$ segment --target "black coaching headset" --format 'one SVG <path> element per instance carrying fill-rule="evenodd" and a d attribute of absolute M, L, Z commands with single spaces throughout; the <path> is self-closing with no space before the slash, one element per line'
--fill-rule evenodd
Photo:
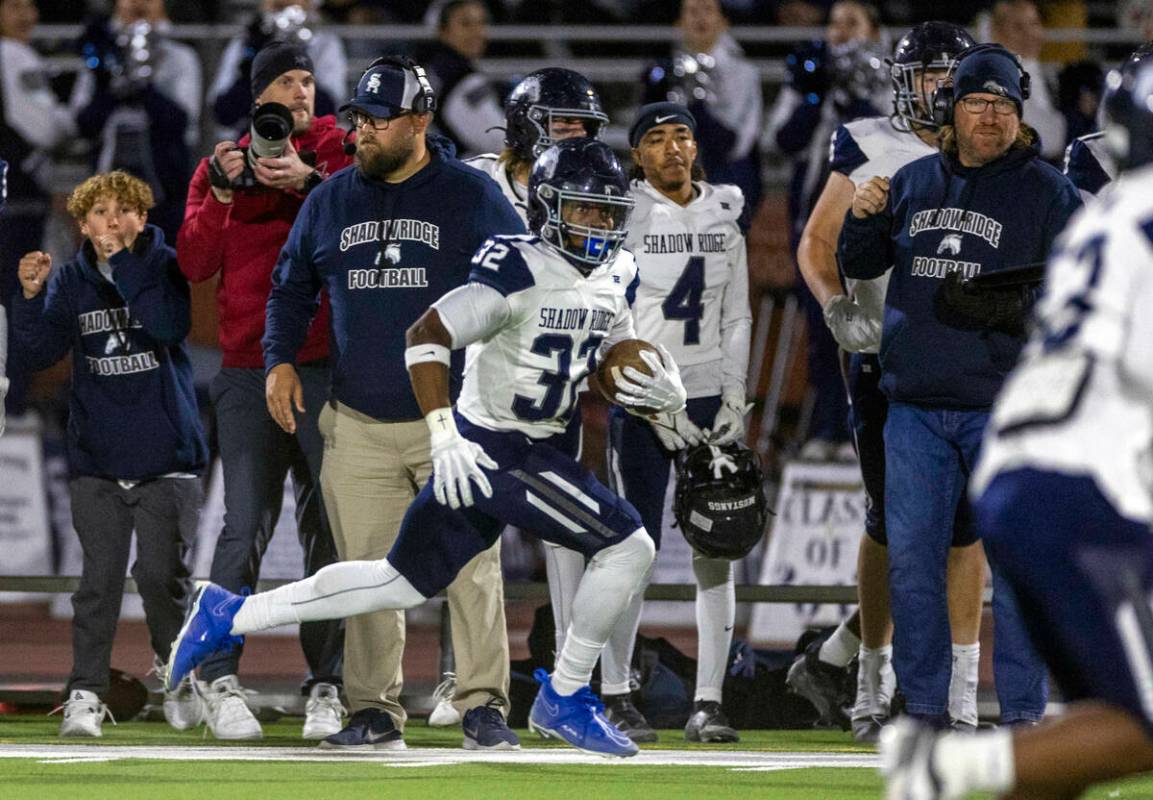
<path fill-rule="evenodd" d="M 418 114 L 435 112 L 437 105 L 437 95 L 423 67 L 407 56 L 401 55 L 387 55 L 376 58 L 365 70 L 358 81 L 357 88 L 367 75 L 373 70 L 379 67 L 386 66 L 412 73 L 418 85 L 418 90 L 412 100 L 412 111 Z M 349 140 L 353 132 L 351 129 L 344 137 L 343 150 L 348 155 L 353 155 L 356 151 L 356 144 Z"/>
<path fill-rule="evenodd" d="M 954 90 L 952 79 L 958 66 L 964 59 L 980 53 L 997 54 L 1012 61 L 1018 70 L 1019 84 L 1022 100 L 1028 100 L 1031 93 L 1031 76 L 1024 68 L 1019 56 L 1001 45 L 993 43 L 982 43 L 971 46 L 959 53 L 952 66 L 947 80 L 939 83 L 932 96 L 932 117 L 936 126 L 952 125 L 954 120 Z"/>

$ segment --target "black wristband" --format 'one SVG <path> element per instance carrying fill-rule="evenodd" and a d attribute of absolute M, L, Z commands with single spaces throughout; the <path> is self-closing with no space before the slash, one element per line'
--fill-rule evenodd
<path fill-rule="evenodd" d="M 323 182 L 324 178 L 318 170 L 313 170 L 305 179 L 302 190 L 302 193 L 306 195 L 309 193 Z"/>
<path fill-rule="evenodd" d="M 213 187 L 223 191 L 232 190 L 233 186 L 226 174 L 220 166 L 215 156 L 208 160 L 208 170 L 210 182 Z"/>

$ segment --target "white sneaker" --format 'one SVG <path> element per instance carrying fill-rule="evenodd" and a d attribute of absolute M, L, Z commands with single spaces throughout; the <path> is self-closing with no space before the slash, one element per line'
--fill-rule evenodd
<path fill-rule="evenodd" d="M 106 716 L 114 722 L 106 706 L 94 692 L 83 690 L 74 690 L 64 704 L 51 712 L 51 714 L 64 710 L 59 733 L 61 737 L 81 736 L 102 737 L 102 722 Z"/>
<path fill-rule="evenodd" d="M 462 716 L 452 704 L 454 696 L 456 683 L 455 674 L 451 672 L 444 672 L 444 679 L 436 688 L 433 693 L 433 699 L 437 701 L 436 705 L 428 718 L 428 725 L 432 727 L 447 727 L 459 725 L 462 720 Z"/>
<path fill-rule="evenodd" d="M 195 688 L 191 672 L 177 686 L 173 691 L 164 693 L 163 708 L 164 717 L 172 728 L 180 731 L 191 730 L 204 721 L 205 713 L 204 702 Z"/>
<path fill-rule="evenodd" d="M 309 740 L 323 739 L 342 730 L 342 718 L 347 713 L 339 698 L 339 690 L 335 685 L 327 683 L 317 683 L 311 687 L 309 699 L 306 704 L 306 719 L 303 727 L 302 738 Z"/>
<path fill-rule="evenodd" d="M 230 675 L 215 679 L 203 694 L 205 711 L 204 719 L 209 729 L 215 738 L 223 740 L 242 740 L 262 738 L 262 728 L 247 705 L 245 691 L 241 688 L 235 675 Z"/>

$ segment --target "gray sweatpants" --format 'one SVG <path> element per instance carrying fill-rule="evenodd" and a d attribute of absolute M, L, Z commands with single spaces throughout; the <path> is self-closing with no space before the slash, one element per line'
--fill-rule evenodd
<path fill-rule="evenodd" d="M 127 489 L 114 480 L 82 476 L 70 482 L 72 518 L 84 554 L 80 587 L 73 595 L 73 668 L 67 690 L 87 690 L 101 695 L 108 690 L 111 653 L 120 610 L 133 530 L 137 537 L 137 558 L 131 570 L 143 602 L 152 648 L 166 662 L 171 644 L 180 629 L 191 587 L 188 558 L 195 536 L 203 494 L 200 478 L 163 478 L 142 482 Z"/>

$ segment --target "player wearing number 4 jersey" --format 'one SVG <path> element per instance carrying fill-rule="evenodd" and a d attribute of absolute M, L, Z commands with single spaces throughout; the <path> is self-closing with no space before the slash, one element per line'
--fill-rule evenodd
<path fill-rule="evenodd" d="M 613 487 L 635 505 L 659 549 L 663 529 L 672 526 L 672 516 L 665 498 L 672 495 L 672 465 L 677 452 L 706 440 L 716 444 L 730 444 L 743 439 L 750 319 L 745 241 L 740 224 L 745 201 L 739 187 L 704 183 L 696 162 L 695 118 L 684 105 L 656 102 L 641 108 L 629 134 L 636 168 L 631 186 L 637 205 L 626 246 L 637 259 L 641 277 L 632 315 L 640 338 L 669 348 L 680 367 L 689 400 L 685 411 L 647 421 L 614 406 L 610 420 L 610 470 Z M 694 555 L 692 563 L 697 584 L 698 666 L 694 711 L 685 732 L 687 740 L 698 742 L 736 741 L 738 736 L 719 709 L 735 613 L 735 591 L 730 560 Z M 644 594 L 636 594 L 602 658 L 602 690 L 610 718 L 637 741 L 655 741 L 656 734 L 629 700 L 631 660 Z"/>
<path fill-rule="evenodd" d="M 304 581 L 244 598 L 205 584 L 174 646 L 167 681 L 176 682 L 200 660 L 244 633 L 289 623 L 418 605 L 444 588 L 470 559 L 493 543 L 505 524 L 514 524 L 591 558 L 574 601 L 572 622 L 554 673 L 536 672 L 542 686 L 530 713 L 530 728 L 589 752 L 612 756 L 633 756 L 638 747 L 603 717 L 601 704 L 587 685 L 604 644 L 651 563 L 655 547 L 632 506 L 606 489 L 574 459 L 563 434 L 574 404 L 575 388 L 590 370 L 599 349 L 634 335 L 630 307 L 638 274 L 631 255 L 621 250 L 632 206 L 625 177 L 611 149 L 593 139 L 561 141 L 538 158 L 529 184 L 531 237 L 494 237 L 475 255 L 468 284 L 446 294 L 409 329 L 406 359 L 416 398 L 430 428 L 433 475 L 408 510 L 396 544 L 384 560 L 336 563 Z M 683 410 L 686 396 L 675 365 L 666 350 L 662 362 L 652 359 L 650 376 L 627 367 L 618 384 L 628 402 L 671 414 Z M 465 383 L 455 413 L 449 405 L 448 380 L 449 351 L 467 346 Z"/>

